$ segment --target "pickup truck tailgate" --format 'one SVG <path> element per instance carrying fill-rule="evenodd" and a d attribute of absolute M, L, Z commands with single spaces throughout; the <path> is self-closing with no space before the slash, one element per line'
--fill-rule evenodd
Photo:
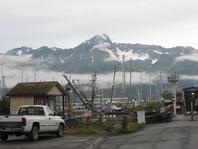
<path fill-rule="evenodd" d="M 11 115 L 7 115 L 9 116 L 0 116 L 0 128 L 11 128 L 20 127 L 22 124 L 22 116 L 12 115 L 14 116 Z"/>

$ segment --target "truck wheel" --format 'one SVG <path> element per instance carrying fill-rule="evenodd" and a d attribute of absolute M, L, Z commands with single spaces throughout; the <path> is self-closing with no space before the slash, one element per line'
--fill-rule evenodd
<path fill-rule="evenodd" d="M 38 131 L 39 133 L 38 128 L 37 126 L 33 126 L 32 130 L 30 134 L 31 139 L 34 141 L 38 140 Z"/>
<path fill-rule="evenodd" d="M 0 137 L 2 141 L 6 141 L 8 138 L 8 134 L 6 133 L 1 133 L 1 136 Z"/>
<path fill-rule="evenodd" d="M 64 134 L 64 128 L 63 124 L 60 124 L 56 133 L 56 134 L 58 137 L 62 137 Z"/>

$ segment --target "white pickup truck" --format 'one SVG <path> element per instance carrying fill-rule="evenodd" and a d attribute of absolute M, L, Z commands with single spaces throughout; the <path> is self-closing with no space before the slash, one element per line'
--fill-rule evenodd
<path fill-rule="evenodd" d="M 55 116 L 51 110 L 48 106 L 38 105 L 27 105 L 25 106 L 20 106 L 18 110 L 16 115 L 6 115 L 0 116 L 0 137 L 2 141 L 3 141 L 7 140 L 9 135 L 14 135 L 19 136 L 24 135 L 29 138 L 33 140 L 37 140 L 38 138 L 39 133 L 51 133 L 51 132 L 55 133 L 59 137 L 63 136 L 65 123 L 63 122 L 65 121 L 58 116 Z"/>

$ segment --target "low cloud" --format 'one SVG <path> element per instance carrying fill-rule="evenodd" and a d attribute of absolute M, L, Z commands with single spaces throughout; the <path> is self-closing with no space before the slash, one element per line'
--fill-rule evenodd
<path fill-rule="evenodd" d="M 31 55 L 17 56 L 0 55 L 0 65 L 3 65 L 5 67 L 14 67 L 18 65 L 21 65 L 28 62 L 30 59 L 31 61 Z"/>
<path fill-rule="evenodd" d="M 187 60 L 194 61 L 198 62 L 197 56 L 198 58 L 198 53 L 194 53 L 190 55 L 184 55 L 176 58 L 175 61 L 176 62 L 181 62 Z"/>

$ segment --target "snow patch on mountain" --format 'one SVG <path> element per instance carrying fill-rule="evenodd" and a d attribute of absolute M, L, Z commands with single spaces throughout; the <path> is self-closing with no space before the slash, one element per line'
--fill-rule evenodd
<path fill-rule="evenodd" d="M 18 52 L 17 50 L 17 55 L 20 56 L 21 56 L 23 52 L 24 51 L 20 50 Z"/>
<path fill-rule="evenodd" d="M 163 53 L 167 55 L 172 53 L 168 52 L 165 52 L 166 53 Z"/>
<path fill-rule="evenodd" d="M 109 40 L 109 37 L 105 34 L 101 34 L 98 36 L 100 36 L 105 40 Z"/>
<path fill-rule="evenodd" d="M 51 50 L 55 52 L 55 50 L 56 52 L 58 48 L 54 47 L 52 47 Z"/>
<path fill-rule="evenodd" d="M 152 59 L 152 64 L 155 64 L 158 60 L 159 59 Z"/>
<path fill-rule="evenodd" d="M 144 60 L 149 59 L 149 57 L 148 53 L 141 54 L 132 52 L 133 50 L 132 49 L 128 51 L 124 50 L 125 51 L 117 50 L 117 54 L 118 54 L 119 61 L 122 61 L 123 54 L 125 56 L 125 60 L 128 61 L 131 59 L 134 60 Z"/>
<path fill-rule="evenodd" d="M 64 61 L 60 56 L 59 58 L 62 64 L 63 62 L 64 64 Z"/>
<path fill-rule="evenodd" d="M 152 51 L 154 52 L 161 55 L 162 53 L 163 55 L 163 52 L 155 50 Z"/>

